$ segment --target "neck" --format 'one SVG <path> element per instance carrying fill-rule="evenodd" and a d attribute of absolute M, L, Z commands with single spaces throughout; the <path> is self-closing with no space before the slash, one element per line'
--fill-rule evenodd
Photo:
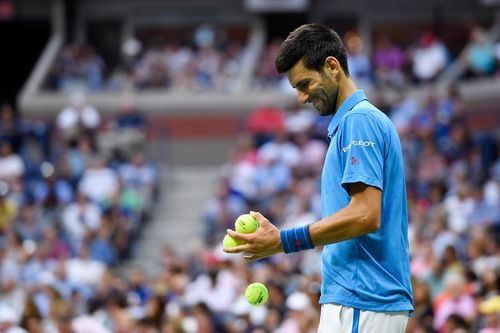
<path fill-rule="evenodd" d="M 337 111 L 347 98 L 353 94 L 354 92 L 358 90 L 358 88 L 354 82 L 350 77 L 344 76 L 341 80 L 339 84 L 338 94 L 336 107 L 335 108 L 335 114 Z"/>

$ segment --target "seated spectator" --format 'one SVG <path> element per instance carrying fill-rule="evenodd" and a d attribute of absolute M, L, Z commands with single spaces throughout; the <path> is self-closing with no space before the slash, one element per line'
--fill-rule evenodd
<path fill-rule="evenodd" d="M 106 270 L 106 266 L 101 262 L 95 260 L 90 257 L 90 251 L 87 245 L 82 245 L 78 251 L 78 257 L 68 259 L 65 265 L 67 280 L 74 285 L 77 289 L 84 290 L 88 290 L 92 287 L 96 287 L 99 283 Z"/>
<path fill-rule="evenodd" d="M 245 129 L 256 138 L 257 147 L 260 147 L 264 143 L 270 140 L 275 136 L 277 132 L 282 131 L 284 127 L 285 117 L 284 111 L 280 108 L 268 103 L 253 110 L 246 120 Z"/>
<path fill-rule="evenodd" d="M 418 44 L 414 49 L 410 51 L 410 57 L 412 64 L 412 73 L 414 80 L 418 83 L 432 82 L 441 74 L 448 64 L 448 52 L 444 44 L 440 41 L 436 35 L 431 32 L 425 32 L 420 37 Z"/>
<path fill-rule="evenodd" d="M 86 134 L 92 139 L 101 122 L 101 118 L 96 108 L 87 102 L 84 94 L 80 92 L 73 92 L 70 97 L 70 104 L 63 109 L 58 115 L 56 121 L 57 127 L 61 132 L 64 139 L 68 140 L 77 137 L 81 134 Z"/>
<path fill-rule="evenodd" d="M 447 321 L 449 317 L 453 314 L 459 315 L 467 322 L 471 323 L 474 319 L 476 315 L 476 309 L 475 302 L 472 296 L 466 293 L 465 290 L 466 281 L 462 273 L 457 272 L 448 276 L 445 283 L 446 289 L 443 295 L 441 295 L 441 302 L 435 305 L 435 316 L 433 324 L 433 327 L 440 332 L 446 332 L 450 325 Z"/>
<path fill-rule="evenodd" d="M 9 306 L 4 304 L 0 304 L 0 331 L 6 333 L 28 333 L 27 331 L 18 326 L 19 317 L 15 310 Z"/>
<path fill-rule="evenodd" d="M 79 184 L 79 191 L 90 198 L 94 202 L 100 205 L 103 209 L 107 209 L 118 199 L 119 183 L 118 177 L 115 171 L 107 166 L 105 157 L 96 155 L 93 159 L 89 168 L 85 171 Z"/>
<path fill-rule="evenodd" d="M 15 220 L 14 227 L 16 234 L 20 236 L 24 240 L 30 240 L 38 242 L 40 241 L 43 235 L 43 230 L 48 222 L 43 220 L 42 217 L 43 211 L 33 202 L 27 202 L 20 208 L 20 212 L 18 216 Z"/>
<path fill-rule="evenodd" d="M 373 58 L 374 65 L 375 79 L 379 84 L 400 87 L 404 84 L 404 74 L 403 72 L 406 59 L 405 58 L 405 54 L 402 48 L 392 42 L 387 36 L 383 35 L 375 41 L 375 48 Z"/>
<path fill-rule="evenodd" d="M 66 180 L 58 176 L 54 167 L 50 162 L 43 162 L 41 168 L 41 172 L 43 179 L 35 182 L 32 193 L 35 201 L 43 207 L 50 210 L 54 210 L 73 201 L 73 190 L 71 184 Z"/>
<path fill-rule="evenodd" d="M 77 87 L 81 87 L 92 90 L 100 90 L 103 86 L 103 73 L 105 66 L 104 62 L 100 56 L 96 53 L 93 47 L 84 45 L 82 46 L 66 45 L 58 56 L 52 68 L 50 69 L 46 84 L 49 89 L 58 90 L 69 90 Z"/>
<path fill-rule="evenodd" d="M 350 31 L 345 34 L 344 41 L 346 47 L 346 51 L 348 55 L 348 62 L 349 74 L 359 87 L 363 89 L 371 89 L 373 85 L 373 75 L 370 60 L 367 54 L 363 51 L 364 45 L 358 33 L 353 31 Z"/>
<path fill-rule="evenodd" d="M 110 123 L 106 131 L 102 133 L 99 138 L 99 148 L 101 152 L 107 156 L 112 156 L 118 160 L 123 160 L 130 157 L 134 150 L 143 150 L 146 142 L 148 127 L 146 116 L 137 110 L 132 99 L 127 96 L 124 101 L 120 112 Z"/>
<path fill-rule="evenodd" d="M 276 156 L 276 161 L 284 165 L 289 168 L 292 168 L 298 165 L 300 157 L 300 152 L 296 145 L 292 143 L 289 139 L 289 134 L 284 129 L 276 132 L 274 138 L 260 146 L 258 153 L 259 159 L 264 159 L 271 156 Z"/>
<path fill-rule="evenodd" d="M 141 199 L 141 205 L 140 210 L 149 211 L 154 199 L 154 194 L 157 188 L 157 182 L 158 178 L 155 167 L 148 163 L 145 159 L 144 153 L 140 151 L 137 151 L 132 154 L 130 162 L 123 163 L 118 169 L 118 173 L 123 185 L 124 190 L 134 190 Z"/>
<path fill-rule="evenodd" d="M 81 192 L 77 193 L 77 201 L 67 206 L 62 212 L 61 219 L 63 228 L 67 235 L 69 241 L 74 247 L 78 247 L 87 236 L 91 232 L 99 230 L 101 223 L 101 212 L 100 208 L 89 200 L 88 196 Z"/>
<path fill-rule="evenodd" d="M 327 148 L 327 146 L 324 141 L 319 140 L 311 138 L 307 132 L 302 132 L 295 135 L 294 141 L 299 150 L 299 157 L 298 162 L 296 166 L 301 169 L 302 173 L 310 173 L 313 175 L 320 175 L 322 168 Z"/>
<path fill-rule="evenodd" d="M 459 185 L 457 192 L 446 197 L 444 201 L 444 206 L 446 210 L 448 217 L 448 228 L 459 236 L 466 232 L 469 228 L 469 219 L 474 207 L 474 201 L 470 194 L 470 184 L 464 183 Z"/>
<path fill-rule="evenodd" d="M 257 188 L 256 194 L 256 198 L 263 209 L 267 210 L 273 198 L 281 192 L 288 188 L 291 178 L 290 168 L 284 163 L 283 159 L 280 158 L 279 151 L 275 149 L 266 149 L 259 154 L 260 158 L 260 163 L 257 167 L 254 180 Z"/>
<path fill-rule="evenodd" d="M 493 74 L 496 66 L 495 62 L 494 45 L 489 39 L 486 33 L 482 28 L 476 27 L 471 31 L 469 43 L 464 54 L 464 58 L 467 68 L 467 76 L 483 76 Z"/>
<path fill-rule="evenodd" d="M 315 111 L 310 108 L 304 106 L 297 101 L 295 101 L 287 111 L 285 115 L 284 123 L 286 131 L 292 134 L 300 133 L 312 130 L 315 122 L 316 115 Z"/>
<path fill-rule="evenodd" d="M 23 161 L 19 155 L 13 151 L 13 147 L 9 141 L 0 141 L 0 180 L 6 180 L 10 185 L 14 180 L 14 179 L 22 177 L 25 170 Z"/>
<path fill-rule="evenodd" d="M 97 233 L 93 232 L 92 234 L 96 234 L 92 239 L 89 244 L 90 256 L 93 259 L 103 263 L 107 266 L 110 267 L 114 266 L 117 262 L 118 258 L 118 254 L 111 241 L 111 230 L 106 226 L 101 224 L 100 228 L 98 229 Z"/>

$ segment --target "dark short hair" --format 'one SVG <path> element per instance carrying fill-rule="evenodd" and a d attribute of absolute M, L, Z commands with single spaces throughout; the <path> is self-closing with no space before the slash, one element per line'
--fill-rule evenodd
<path fill-rule="evenodd" d="M 305 24 L 292 31 L 281 45 L 278 51 L 275 62 L 276 69 L 280 73 L 285 73 L 303 58 L 304 67 L 310 70 L 320 71 L 327 57 L 332 56 L 337 59 L 346 75 L 349 75 L 346 52 L 341 39 L 335 31 L 327 26 L 313 23 L 314 24 Z"/>

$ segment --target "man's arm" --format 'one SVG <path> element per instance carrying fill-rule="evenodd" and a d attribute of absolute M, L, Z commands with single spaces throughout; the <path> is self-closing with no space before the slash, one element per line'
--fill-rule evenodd
<path fill-rule="evenodd" d="M 351 201 L 345 208 L 315 223 L 311 224 L 309 229 L 311 240 L 315 246 L 334 243 L 353 238 L 377 231 L 380 225 L 381 205 L 382 191 L 377 188 L 369 186 L 363 183 L 354 183 L 349 186 Z"/>
<path fill-rule="evenodd" d="M 377 188 L 369 186 L 363 183 L 354 183 L 349 186 L 351 201 L 345 208 L 321 220 L 310 225 L 309 230 L 311 240 L 315 246 L 329 244 L 338 242 L 367 234 L 378 230 L 380 223 L 382 191 Z M 245 241 L 246 244 L 230 248 L 223 248 L 226 253 L 245 253 L 245 259 L 253 261 L 267 257 L 284 251 L 281 243 L 280 234 L 280 230 L 273 225 L 261 214 L 257 212 L 250 212 L 259 222 L 260 226 L 255 233 L 249 234 L 244 234 L 236 232 L 232 230 L 228 230 L 228 234 L 233 238 Z"/>

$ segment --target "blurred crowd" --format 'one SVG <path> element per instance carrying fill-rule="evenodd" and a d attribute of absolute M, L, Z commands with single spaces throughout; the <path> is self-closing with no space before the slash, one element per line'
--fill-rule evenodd
<path fill-rule="evenodd" d="M 135 243 L 143 226 L 149 219 L 159 191 L 159 174 L 157 166 L 145 155 L 145 142 L 147 131 L 147 119 L 129 105 L 110 119 L 104 119 L 82 94 L 75 93 L 66 107 L 60 111 L 54 121 L 29 119 L 22 119 L 11 104 L 5 103 L 0 106 L 0 332 L 25 332 L 15 328 L 16 323 L 29 332 L 64 332 L 72 316 L 86 310 L 86 302 L 96 297 L 97 288 L 106 276 L 106 271 L 133 255 Z"/>
<path fill-rule="evenodd" d="M 169 89 L 189 91 L 212 91 L 233 92 L 243 89 L 242 81 L 244 62 L 250 51 L 246 45 L 248 38 L 229 38 L 229 29 L 207 25 L 203 25 L 194 28 L 191 34 L 182 38 L 176 36 L 168 38 L 159 36 L 146 41 L 130 38 L 124 42 L 121 52 L 121 63 L 104 65 L 104 61 L 90 45 L 67 45 L 62 50 L 51 70 L 45 86 L 53 90 L 63 90 L 76 86 L 83 87 L 89 90 L 117 90 L 129 87 L 137 89 Z M 348 31 L 343 37 L 348 54 L 350 74 L 359 85 L 366 89 L 394 87 L 398 88 L 410 85 L 434 82 L 456 62 L 464 69 L 458 73 L 459 78 L 464 79 L 479 77 L 498 76 L 500 72 L 500 40 L 490 35 L 488 30 L 480 26 L 469 27 L 469 35 L 462 45 L 448 45 L 438 34 L 431 31 L 424 31 L 413 40 L 396 42 L 387 35 L 380 34 L 373 38 L 370 51 L 357 31 Z M 267 43 L 259 56 L 251 82 L 252 89 L 287 88 L 287 82 L 275 71 L 274 59 L 282 39 L 273 39 Z"/>
<path fill-rule="evenodd" d="M 215 28 L 211 25 L 201 25 L 184 38 L 180 36 L 173 36 L 169 38 L 159 35 L 142 42 L 135 38 L 129 38 L 123 43 L 120 63 L 106 66 L 101 56 L 97 54 L 93 48 L 87 45 L 66 45 L 60 53 L 50 71 L 45 86 L 52 90 L 66 90 L 76 88 L 83 88 L 90 91 L 117 90 L 132 88 L 139 90 L 148 89 L 168 89 L 190 91 L 218 91 L 231 92 L 241 86 L 240 80 L 245 41 L 237 38 L 229 38 L 227 30 Z"/>

